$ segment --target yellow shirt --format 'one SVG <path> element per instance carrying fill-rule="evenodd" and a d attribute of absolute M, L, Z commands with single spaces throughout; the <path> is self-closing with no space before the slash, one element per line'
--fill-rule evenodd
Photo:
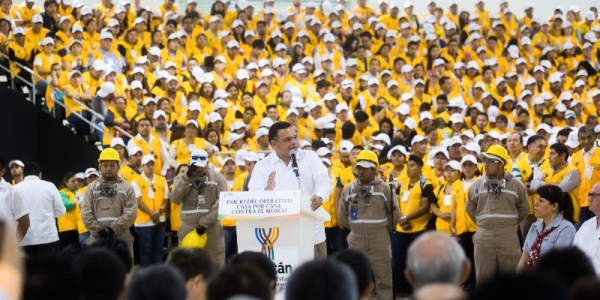
<path fill-rule="evenodd" d="M 148 208 L 153 211 L 158 211 L 163 205 L 168 197 L 168 187 L 165 177 L 154 175 L 151 181 L 143 174 L 134 177 L 132 183 L 136 197 Z M 139 207 L 135 221 L 135 226 L 153 226 L 154 224 L 152 221 L 151 216 L 144 212 Z M 164 215 L 161 215 L 161 221 L 164 221 Z"/>
<path fill-rule="evenodd" d="M 76 230 L 78 229 L 77 222 L 77 214 L 76 210 L 77 202 L 77 198 L 75 192 L 70 190 L 65 187 L 59 191 L 64 202 L 68 202 L 72 205 L 65 215 L 57 218 L 58 230 L 59 232 L 63 232 L 67 231 Z"/>
<path fill-rule="evenodd" d="M 427 179 L 423 178 L 411 187 L 410 186 L 410 178 L 403 181 L 399 194 L 400 210 L 402 215 L 405 216 L 411 214 L 421 206 L 422 188 L 431 183 Z M 425 214 L 415 219 L 409 220 L 411 227 L 409 230 L 405 230 L 398 224 L 395 231 L 402 233 L 416 233 L 425 230 L 431 216 L 429 209 Z"/>

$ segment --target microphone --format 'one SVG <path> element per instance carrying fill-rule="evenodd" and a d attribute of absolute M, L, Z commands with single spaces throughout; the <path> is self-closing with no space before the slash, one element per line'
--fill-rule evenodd
<path fill-rule="evenodd" d="M 297 151 L 297 149 L 291 149 L 289 152 L 292 162 L 292 169 L 296 176 L 297 177 L 299 178 L 300 177 L 299 172 L 299 170 L 296 157 Z"/>

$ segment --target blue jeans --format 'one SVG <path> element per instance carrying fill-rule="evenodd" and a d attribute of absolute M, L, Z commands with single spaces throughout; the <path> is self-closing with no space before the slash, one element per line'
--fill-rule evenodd
<path fill-rule="evenodd" d="M 46 90 L 48 85 L 47 81 L 43 80 L 40 80 L 39 82 L 35 84 L 36 93 L 39 94 L 41 94 L 45 96 Z"/>
<path fill-rule="evenodd" d="M 93 130 L 97 137 L 99 141 L 103 142 L 103 134 L 105 126 L 106 125 L 102 122 L 97 122 L 96 125 L 101 128 L 102 128 L 102 131 L 99 131 L 96 129 Z"/>
<path fill-rule="evenodd" d="M 67 119 L 71 125 L 78 135 L 89 135 L 90 133 L 90 128 L 89 124 L 84 121 L 74 114 L 71 114 Z M 82 112 L 81 115 L 88 120 L 92 119 L 91 118 L 91 114 L 90 113 L 86 111 L 87 112 Z"/>
<path fill-rule="evenodd" d="M 236 227 L 234 226 L 229 226 L 227 227 L 223 227 L 224 231 L 224 237 L 226 261 L 227 261 L 233 256 L 238 253 L 237 236 Z"/>
<path fill-rule="evenodd" d="M 80 234 L 79 235 L 79 243 L 83 245 L 85 244 L 87 240 L 90 236 L 90 233 L 88 232 Z"/>
<path fill-rule="evenodd" d="M 137 239 L 139 250 L 139 261 L 141 266 L 143 267 L 154 264 L 162 263 L 163 255 L 162 247 L 164 243 L 165 229 L 165 223 L 161 223 L 153 226 L 143 227 L 135 227 L 135 231 L 137 235 Z"/>

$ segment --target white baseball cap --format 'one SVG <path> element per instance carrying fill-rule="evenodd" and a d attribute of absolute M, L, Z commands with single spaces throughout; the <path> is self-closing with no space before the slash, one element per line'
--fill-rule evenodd
<path fill-rule="evenodd" d="M 232 132 L 228 137 L 226 142 L 227 146 L 231 146 L 234 142 L 243 138 L 244 138 L 244 136 L 243 134 L 239 134 L 235 132 Z"/>
<path fill-rule="evenodd" d="M 429 140 L 425 137 L 421 135 L 418 135 L 418 134 L 414 136 L 411 141 L 411 146 L 415 144 L 416 143 L 423 142 L 421 141 L 425 141 Z"/>
<path fill-rule="evenodd" d="M 141 165 L 145 165 L 149 163 L 150 162 L 154 162 L 154 155 L 152 154 L 148 154 L 143 156 L 141 161 Z"/>
<path fill-rule="evenodd" d="M 215 112 L 211 112 L 208 117 L 209 121 L 209 123 L 214 123 L 223 120 L 220 114 Z"/>
<path fill-rule="evenodd" d="M 113 148 L 119 145 L 123 147 L 127 147 L 126 146 L 124 142 L 121 138 L 115 137 L 117 138 L 113 138 L 110 144 L 110 147 Z"/>
<path fill-rule="evenodd" d="M 15 165 L 17 165 L 21 167 L 22 168 L 24 168 L 24 163 L 20 160 L 13 160 L 9 162 L 9 168 L 11 168 Z"/>
<path fill-rule="evenodd" d="M 194 165 L 200 167 L 206 167 L 208 164 L 208 154 L 205 150 L 201 149 L 195 149 L 191 152 L 190 159 L 190 165 Z"/>
<path fill-rule="evenodd" d="M 345 140 L 343 140 L 340 144 L 339 152 L 342 153 L 350 153 L 354 147 L 353 143 L 349 141 Z"/>
<path fill-rule="evenodd" d="M 408 152 L 404 146 L 400 145 L 396 145 L 388 151 L 387 156 L 387 157 L 390 161 L 393 153 L 394 152 L 398 151 L 401 153 L 405 156 L 409 155 L 408 154 Z"/>
<path fill-rule="evenodd" d="M 196 111 L 200 112 L 201 110 L 201 106 L 199 102 L 197 101 L 193 101 L 195 102 L 190 102 L 188 105 L 188 111 Z"/>
<path fill-rule="evenodd" d="M 165 118 L 166 120 L 166 113 L 164 111 L 160 110 L 156 110 L 153 114 L 153 119 L 155 119 L 155 120 L 161 117 Z"/>
<path fill-rule="evenodd" d="M 97 91 L 97 95 L 103 98 L 107 97 L 109 95 L 114 93 L 115 91 L 115 87 L 113 83 L 107 81 L 102 84 L 101 88 Z"/>
<path fill-rule="evenodd" d="M 221 99 L 217 99 L 213 104 L 213 109 L 216 110 L 224 108 L 228 108 L 232 105 Z"/>
<path fill-rule="evenodd" d="M 379 134 L 373 137 L 372 136 L 372 140 L 377 141 L 381 141 L 389 145 L 391 144 L 391 140 L 389 136 L 390 135 L 388 135 L 384 133 L 379 133 Z"/>
<path fill-rule="evenodd" d="M 255 134 L 255 138 L 257 138 L 257 139 L 263 136 L 268 136 L 269 129 L 262 127 L 260 128 L 258 128 Z"/>
<path fill-rule="evenodd" d="M 100 176 L 98 172 L 95 168 L 89 168 L 85 170 L 84 174 L 85 178 L 88 178 L 92 176 Z"/>

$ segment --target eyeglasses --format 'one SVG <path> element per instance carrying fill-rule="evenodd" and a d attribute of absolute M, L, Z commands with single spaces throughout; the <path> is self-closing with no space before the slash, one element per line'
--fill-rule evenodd
<path fill-rule="evenodd" d="M 588 198 L 595 198 L 599 196 L 600 196 L 600 193 L 588 193 Z"/>
<path fill-rule="evenodd" d="M 484 158 L 486 157 L 482 158 L 482 162 L 485 164 L 498 164 L 501 162 L 499 161 L 494 159 Z"/>
<path fill-rule="evenodd" d="M 191 156 L 191 159 L 195 161 L 203 161 L 207 160 L 208 157 L 206 156 Z"/>

